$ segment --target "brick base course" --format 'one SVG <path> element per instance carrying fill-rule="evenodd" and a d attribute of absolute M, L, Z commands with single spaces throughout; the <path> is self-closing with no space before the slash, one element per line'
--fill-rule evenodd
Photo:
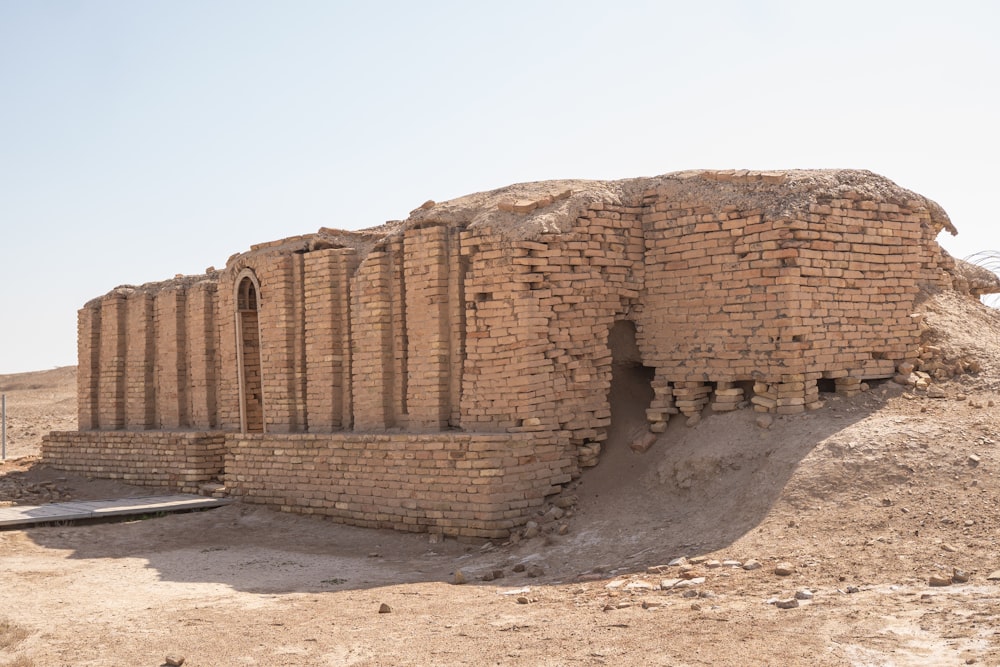
<path fill-rule="evenodd" d="M 575 464 L 566 448 L 549 438 L 534 438 L 528 435 L 452 433 L 427 434 L 303 434 L 227 435 L 226 484 L 231 494 L 251 503 L 262 503 L 285 511 L 334 517 L 337 521 L 358 526 L 476 538 L 506 538 L 512 528 L 524 524 L 549 495 L 570 480 L 570 471 Z"/>
<path fill-rule="evenodd" d="M 43 457 L 48 465 L 75 473 L 185 492 L 197 492 L 199 484 L 222 478 L 232 496 L 288 512 L 326 516 L 351 525 L 472 538 L 502 538 L 527 521 L 549 495 L 568 482 L 575 467 L 575 453 L 546 434 L 473 434 L 469 433 L 409 434 L 245 434 L 214 432 L 52 432 L 43 439 Z"/>
<path fill-rule="evenodd" d="M 91 431 L 87 432 L 53 432 L 43 437 L 42 454 L 45 464 L 70 472 L 99 478 L 118 479 L 133 485 L 157 487 L 188 493 L 197 493 L 199 485 L 219 478 L 223 469 L 225 446 L 225 435 L 219 432 L 167 432 Z"/>

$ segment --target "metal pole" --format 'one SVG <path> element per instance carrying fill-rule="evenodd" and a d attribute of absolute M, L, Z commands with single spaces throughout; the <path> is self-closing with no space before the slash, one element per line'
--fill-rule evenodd
<path fill-rule="evenodd" d="M 0 460 L 6 460 L 6 395 L 0 395 L 0 434 L 0 442 L 2 442 L 2 446 L 0 446 Z"/>

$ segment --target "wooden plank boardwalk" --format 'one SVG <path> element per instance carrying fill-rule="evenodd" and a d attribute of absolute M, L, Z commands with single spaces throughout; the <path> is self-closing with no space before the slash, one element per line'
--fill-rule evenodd
<path fill-rule="evenodd" d="M 27 505 L 0 507 L 0 528 L 23 526 L 41 523 L 98 519 L 110 517 L 196 510 L 216 507 L 231 503 L 231 499 L 206 497 L 189 494 L 170 495 L 89 501 L 64 502 L 41 505 Z"/>

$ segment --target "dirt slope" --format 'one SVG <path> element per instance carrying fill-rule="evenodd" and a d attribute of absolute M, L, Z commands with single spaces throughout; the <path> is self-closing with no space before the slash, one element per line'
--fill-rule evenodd
<path fill-rule="evenodd" d="M 1000 568 L 1000 451 L 1000 316 L 950 292 L 924 303 L 927 343 L 935 348 L 927 367 L 980 370 L 932 385 L 944 397 L 886 382 L 851 400 L 827 394 L 825 408 L 806 415 L 776 419 L 769 429 L 758 428 L 750 411 L 708 416 L 691 429 L 677 422 L 643 455 L 626 447 L 637 414 L 623 413 L 600 463 L 565 493 L 559 507 L 538 520 L 538 535 L 503 545 L 430 544 L 426 536 L 362 530 L 246 506 L 118 524 L 49 527 L 0 532 L 0 665 L 161 664 L 168 652 L 186 656 L 185 665 L 923 665 L 1000 664 L 1000 582 L 989 577 Z M 57 499 L 144 491 L 65 475 L 25 460 L 7 463 L 0 481 L 0 500 L 24 503 L 13 492 L 33 487 Z M 24 431 L 40 431 L 45 420 L 62 429 L 72 410 L 39 407 Z M 779 609 L 772 602 L 798 593 L 798 608 Z M 969 580 L 931 587 L 931 577 L 952 578 Z M 72 390 L 69 373 L 53 397 Z M 23 392 L 7 384 L 9 406 Z M 792 574 L 776 575 L 777 564 L 788 563 Z M 453 585 L 456 570 L 469 583 Z"/>

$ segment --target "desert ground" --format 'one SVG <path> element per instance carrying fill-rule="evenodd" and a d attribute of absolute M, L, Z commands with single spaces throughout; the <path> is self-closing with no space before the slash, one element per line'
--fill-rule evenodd
<path fill-rule="evenodd" d="M 159 665 L 181 658 L 190 667 L 229 665 L 1000 665 L 1000 316 L 967 298 L 946 292 L 925 302 L 926 341 L 944 371 L 927 389 L 873 381 L 869 391 L 849 399 L 826 393 L 824 408 L 801 416 L 780 417 L 763 429 L 749 410 L 707 415 L 691 428 L 678 418 L 649 450 L 640 454 L 627 448 L 630 423 L 617 424 L 600 463 L 570 486 L 520 539 L 493 543 L 434 542 L 426 535 L 358 529 L 236 502 L 216 510 L 86 525 L 53 525 L 0 531 L 0 666 Z M 72 476 L 43 466 L 38 457 L 41 435 L 75 426 L 75 370 L 67 369 L 0 377 L 9 408 L 8 459 L 0 468 L 0 502 L 22 504 L 152 493 L 156 491 Z"/>

